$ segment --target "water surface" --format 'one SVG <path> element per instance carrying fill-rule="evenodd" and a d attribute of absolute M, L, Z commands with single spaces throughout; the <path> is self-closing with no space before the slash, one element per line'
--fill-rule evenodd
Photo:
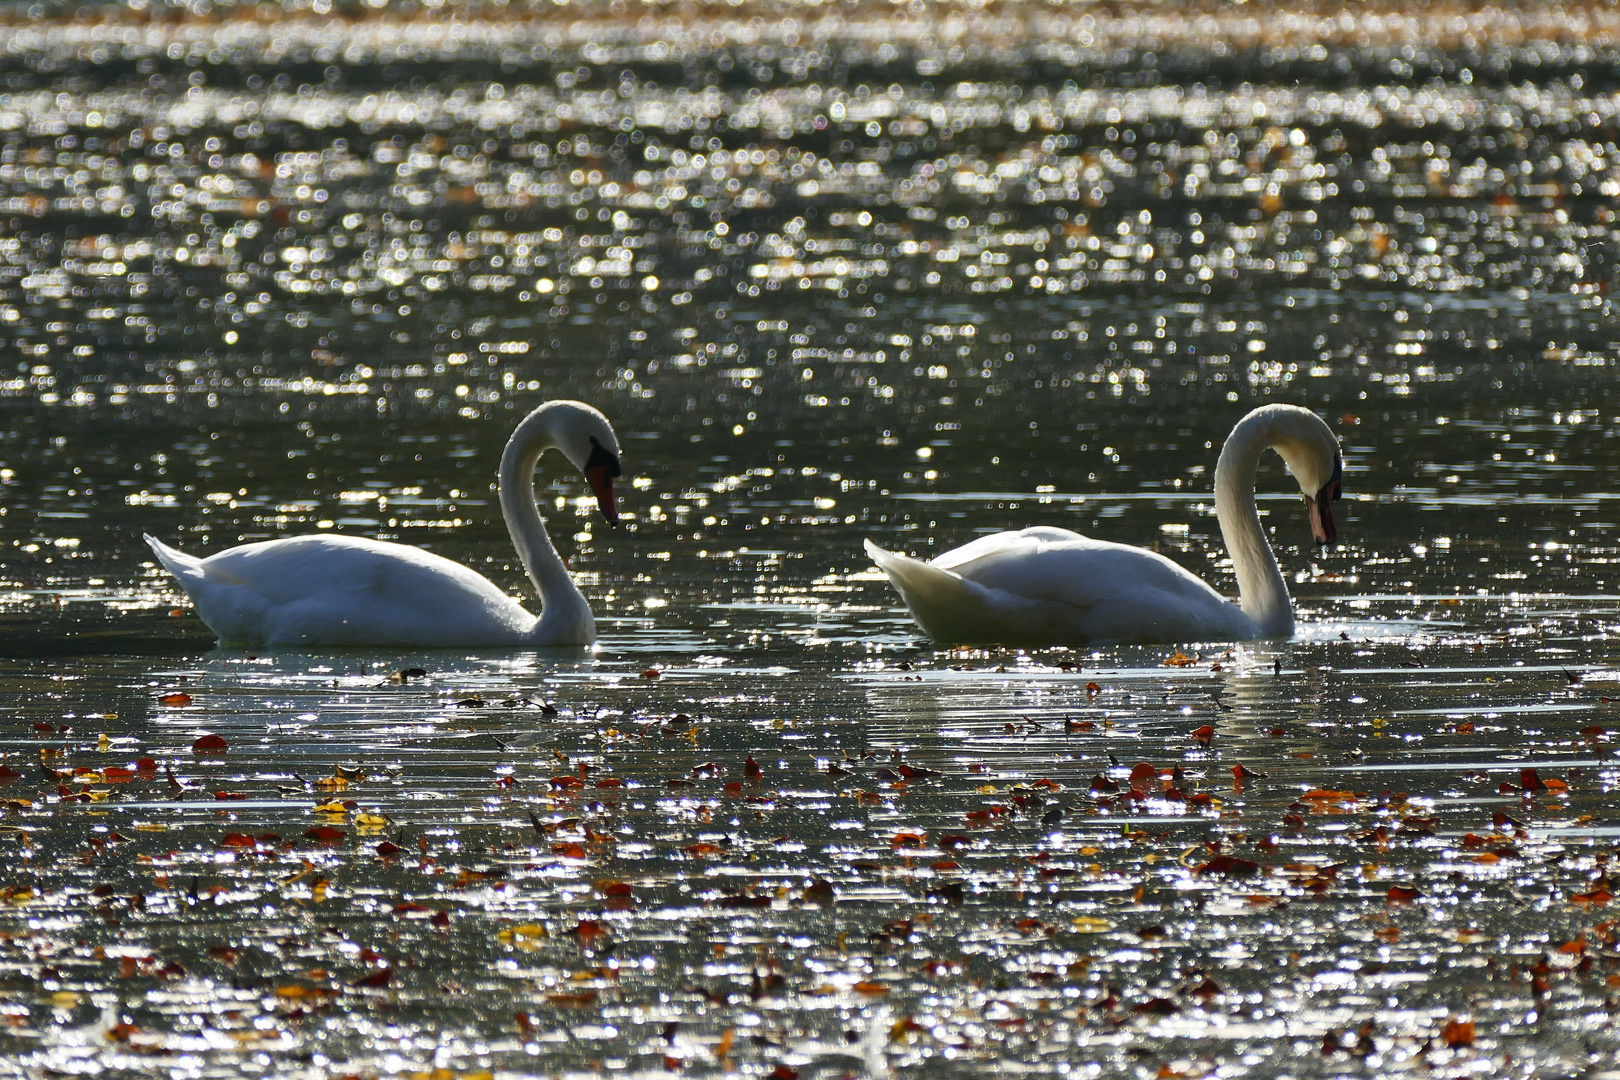
<path fill-rule="evenodd" d="M 6 699 L 0 1007 L 5 1069 L 169 1075 L 983 1075 L 1382 1075 L 1405 1068 L 1547 1076 L 1614 1067 L 1611 892 L 1616 515 L 1610 220 L 1619 182 L 1612 17 L 1605 11 L 1258 17 L 1237 11 L 912 13 L 779 7 L 633 17 L 575 4 L 574 14 L 396 14 L 22 17 L 0 34 L 0 662 Z M 528 595 L 493 497 L 494 464 L 513 423 L 547 397 L 583 397 L 612 416 L 625 448 L 625 526 L 607 530 L 574 477 L 543 469 L 542 503 L 604 632 L 597 652 L 221 652 L 140 541 L 147 531 L 192 552 L 321 529 L 421 544 Z M 1245 410 L 1272 400 L 1314 407 L 1343 439 L 1340 547 L 1317 552 L 1280 466 L 1261 473 L 1262 508 L 1302 622 L 1293 642 L 1088 650 L 934 650 L 860 551 L 863 538 L 923 555 L 1002 528 L 1048 523 L 1156 548 L 1232 592 L 1209 489 L 1219 441 Z"/>

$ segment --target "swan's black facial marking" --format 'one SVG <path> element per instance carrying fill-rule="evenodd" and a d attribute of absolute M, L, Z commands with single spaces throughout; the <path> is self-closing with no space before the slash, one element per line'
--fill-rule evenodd
<path fill-rule="evenodd" d="M 1318 545 L 1327 546 L 1336 542 L 1336 528 L 1331 509 L 1331 502 L 1342 498 L 1342 459 L 1336 455 L 1334 470 L 1330 479 L 1314 497 L 1306 496 L 1308 516 L 1314 539 Z"/>
<path fill-rule="evenodd" d="M 602 446 L 594 436 L 589 439 L 592 448 L 583 471 L 597 500 L 601 512 L 610 525 L 618 525 L 618 514 L 612 480 L 621 475 L 621 466 L 617 456 Z"/>

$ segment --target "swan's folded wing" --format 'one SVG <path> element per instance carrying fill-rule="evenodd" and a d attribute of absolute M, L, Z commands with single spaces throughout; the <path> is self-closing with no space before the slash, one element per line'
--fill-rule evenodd
<path fill-rule="evenodd" d="M 492 592 L 493 588 L 485 578 L 462 565 L 420 549 L 404 545 L 334 535 L 297 537 L 241 546 L 209 557 L 201 563 L 209 573 L 228 577 L 274 604 L 300 603 L 324 594 L 369 594 L 387 602 L 409 598 L 426 604 L 436 595 Z"/>
<path fill-rule="evenodd" d="M 1022 597 L 1061 602 L 1083 610 L 1118 601 L 1164 603 L 1167 596 L 1226 603 L 1211 587 L 1166 557 L 1146 549 L 1098 540 L 1056 529 L 1031 529 L 984 538 L 942 557 L 960 556 L 979 546 L 970 558 L 955 558 L 950 568 L 967 580 Z"/>
<path fill-rule="evenodd" d="M 1082 535 L 1068 530 L 1052 527 L 1034 527 L 1018 531 L 1005 531 L 984 536 L 943 553 L 928 563 L 937 568 L 961 572 L 962 568 L 986 559 L 1022 558 L 1034 553 L 1049 545 L 1073 542 L 1094 543 Z"/>

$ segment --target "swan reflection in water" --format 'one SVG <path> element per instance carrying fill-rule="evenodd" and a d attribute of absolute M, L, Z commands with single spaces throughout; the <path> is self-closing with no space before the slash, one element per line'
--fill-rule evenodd
<path fill-rule="evenodd" d="M 1090 538 L 1061 528 L 1037 527 L 985 536 L 925 562 L 866 543 L 866 550 L 894 585 L 924 633 L 941 643 L 1024 645 L 1063 644 L 1094 645 L 1238 641 L 1292 636 L 1296 622 L 1286 584 L 1262 528 L 1253 491 L 1262 451 L 1275 449 L 1301 487 L 1315 541 L 1326 546 L 1337 539 L 1330 503 L 1339 498 L 1342 464 L 1335 435 L 1315 413 L 1301 407 L 1276 404 L 1255 409 L 1237 424 L 1222 447 L 1215 475 L 1215 509 L 1238 582 L 1239 600 L 1229 601 L 1200 579 L 1155 551 Z"/>
<path fill-rule="evenodd" d="M 541 600 L 541 615 L 535 617 L 484 576 L 463 565 L 412 546 L 336 535 L 309 535 L 241 545 L 202 559 L 187 555 L 148 535 L 147 541 L 196 606 L 199 615 L 223 644 L 273 646 L 301 645 L 466 647 L 487 646 L 590 646 L 597 640 L 594 616 L 551 541 L 536 503 L 532 478 L 540 456 L 556 448 L 585 476 L 608 523 L 618 523 L 613 481 L 621 472 L 619 443 L 606 416 L 585 403 L 559 400 L 542 404 L 518 424 L 504 450 L 498 474 L 500 503 L 512 540 Z"/>

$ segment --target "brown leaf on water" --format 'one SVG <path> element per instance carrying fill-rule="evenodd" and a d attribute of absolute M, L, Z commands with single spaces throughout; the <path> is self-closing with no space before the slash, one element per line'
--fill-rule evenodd
<path fill-rule="evenodd" d="M 1173 654 L 1162 662 L 1163 666 L 1184 667 L 1194 664 L 1196 662 L 1195 658 L 1184 653 L 1177 649 Z"/>
<path fill-rule="evenodd" d="M 1243 877 L 1257 875 L 1260 871 L 1260 865 L 1256 862 L 1225 854 L 1216 856 L 1206 863 L 1198 867 L 1195 872 L 1200 875 L 1213 874 L 1229 877 Z"/>
<path fill-rule="evenodd" d="M 1421 891 L 1415 887 L 1410 887 L 1398 885 L 1392 885 L 1387 892 L 1387 901 L 1391 904 L 1403 904 L 1412 902 L 1423 895 Z"/>
<path fill-rule="evenodd" d="M 174 692 L 160 697 L 159 702 L 164 705 L 174 707 L 179 707 L 192 704 L 193 700 L 192 696 L 183 692 Z"/>
<path fill-rule="evenodd" d="M 193 752 L 199 754 L 214 754 L 227 752 L 228 746 L 227 741 L 222 737 L 216 734 L 206 734 L 197 739 L 192 745 Z"/>

